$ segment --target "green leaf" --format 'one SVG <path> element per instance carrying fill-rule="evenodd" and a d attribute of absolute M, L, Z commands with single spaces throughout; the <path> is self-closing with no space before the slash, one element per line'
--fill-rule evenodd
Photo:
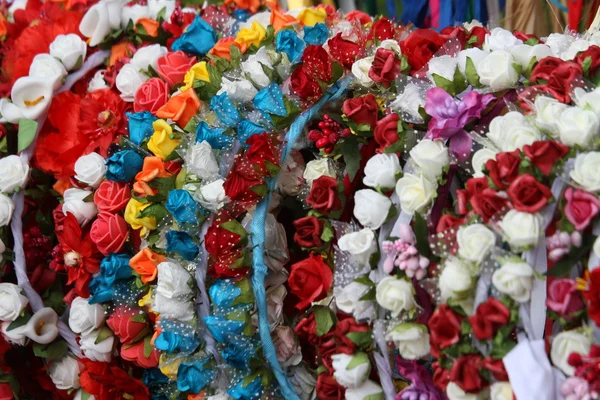
<path fill-rule="evenodd" d="M 591 56 L 587 56 L 581 65 L 583 71 L 585 76 L 588 76 L 589 72 L 589 69 L 592 63 L 592 59 Z"/>
<path fill-rule="evenodd" d="M 567 255 L 561 259 L 550 268 L 546 275 L 556 277 L 565 277 L 569 275 L 572 268 L 579 263 L 579 262 L 589 251 L 592 247 L 594 243 L 596 237 L 592 235 L 584 235 L 583 238 L 582 245 L 578 248 L 576 248 Z"/>
<path fill-rule="evenodd" d="M 460 68 L 455 68 L 455 70 L 453 80 L 453 86 L 454 94 L 456 95 L 466 90 L 468 85 L 465 79 L 459 69 Z"/>
<path fill-rule="evenodd" d="M 527 78 L 529 79 L 531 76 L 533 69 L 537 63 L 538 61 L 536 57 L 532 57 L 527 67 L 523 72 L 523 75 Z"/>
<path fill-rule="evenodd" d="M 524 43 L 530 46 L 533 46 L 539 44 L 539 39 L 535 38 L 530 38 Z"/>
<path fill-rule="evenodd" d="M 461 324 L 461 333 L 465 335 L 472 333 L 472 327 L 468 319 L 463 319 L 462 323 Z"/>
<path fill-rule="evenodd" d="M 368 292 L 359 298 L 360 301 L 371 301 L 376 300 L 376 289 L 374 285 Z"/>
<path fill-rule="evenodd" d="M 220 227 L 241 237 L 242 239 L 247 237 L 248 235 L 247 231 L 244 228 L 239 221 L 235 220 L 231 220 L 224 223 L 220 224 Z"/>
<path fill-rule="evenodd" d="M 185 180 L 187 176 L 187 172 L 185 168 L 182 168 L 176 177 L 175 182 L 175 189 L 181 189 L 185 183 Z"/>
<path fill-rule="evenodd" d="M 112 331 L 109 327 L 105 326 L 104 326 L 99 329 L 99 331 L 98 335 L 94 343 L 96 344 L 100 343 L 110 337 L 114 335 Z"/>
<path fill-rule="evenodd" d="M 343 141 L 340 146 L 342 155 L 343 155 L 346 166 L 346 170 L 348 174 L 351 181 L 353 181 L 357 173 L 360 168 L 361 157 L 361 153 L 359 147 L 358 139 L 354 136 L 350 136 Z"/>
<path fill-rule="evenodd" d="M 365 397 L 363 397 L 363 400 L 384 400 L 384 396 L 383 392 L 381 392 L 377 393 L 368 395 Z"/>
<path fill-rule="evenodd" d="M 300 111 L 299 107 L 293 103 L 284 96 L 284 102 L 287 113 L 287 115 L 282 117 L 274 114 L 270 114 L 272 120 L 275 128 L 275 130 L 281 131 L 290 126 L 293 121 L 295 121 L 297 116 L 299 115 Z"/>
<path fill-rule="evenodd" d="M 435 85 L 443 89 L 447 92 L 454 95 L 453 82 L 437 74 L 433 73 L 432 75 Z"/>
<path fill-rule="evenodd" d="M 280 167 L 278 165 L 271 162 L 267 160 L 264 161 L 265 165 L 265 166 L 270 176 L 273 177 L 277 176 L 280 171 Z"/>
<path fill-rule="evenodd" d="M 250 188 L 250 190 L 262 198 L 263 197 L 265 197 L 268 191 L 268 187 L 266 183 L 262 183 L 264 184 L 257 185 Z"/>
<path fill-rule="evenodd" d="M 467 43 L 467 45 L 471 45 L 472 46 L 478 43 L 478 37 L 474 35 L 470 37 Z"/>
<path fill-rule="evenodd" d="M 22 119 L 19 121 L 18 136 L 18 152 L 20 152 L 27 148 L 32 142 L 34 140 L 38 126 L 38 124 L 36 121 L 28 119 Z"/>
<path fill-rule="evenodd" d="M 241 304 L 250 304 L 254 302 L 254 297 L 251 285 L 249 279 L 245 278 L 235 283 L 235 286 L 239 288 L 242 292 L 236 299 L 232 301 L 231 306 L 235 306 Z"/>
<path fill-rule="evenodd" d="M 165 19 L 166 11 L 166 6 L 162 8 L 161 9 L 158 13 L 156 19 L 158 21 L 164 20 Z"/>
<path fill-rule="evenodd" d="M 42 358 L 46 358 L 47 360 L 51 360 L 60 358 L 67 354 L 68 347 L 67 343 L 63 340 L 56 340 L 49 344 L 45 344 L 33 343 L 33 350 L 35 355 Z"/>
<path fill-rule="evenodd" d="M 345 335 L 351 340 L 351 341 L 364 350 L 370 348 L 372 344 L 372 335 L 370 331 L 368 332 L 350 332 Z"/>
<path fill-rule="evenodd" d="M 166 209 L 162 204 L 158 203 L 154 203 L 149 206 L 138 212 L 137 218 L 154 217 L 158 221 L 162 220 L 166 216 L 168 215 L 168 211 Z"/>
<path fill-rule="evenodd" d="M 369 286 L 375 286 L 375 283 L 370 280 L 367 274 L 362 276 L 354 279 L 355 282 L 363 284 Z"/>
<path fill-rule="evenodd" d="M 130 321 L 140 323 L 147 323 L 147 318 L 145 313 L 140 313 L 142 314 L 137 314 L 130 319 Z"/>
<path fill-rule="evenodd" d="M 326 243 L 332 240 L 334 236 L 334 232 L 330 223 L 325 223 L 323 229 L 323 231 L 320 237 L 322 241 Z"/>
<path fill-rule="evenodd" d="M 20 316 L 12 322 L 10 323 L 6 329 L 6 332 L 24 325 L 28 322 L 31 317 L 31 315 L 27 314 L 28 315 L 24 315 Z"/>
<path fill-rule="evenodd" d="M 480 82 L 480 78 L 477 72 L 473 62 L 471 58 L 467 56 L 466 61 L 465 73 L 467 81 L 471 86 L 475 87 L 479 87 L 481 86 Z"/>
<path fill-rule="evenodd" d="M 333 62 L 332 65 L 332 78 L 329 83 L 331 83 L 335 82 L 339 80 L 343 74 L 343 67 L 337 62 Z"/>
<path fill-rule="evenodd" d="M 81 392 L 81 400 L 88 400 L 91 396 L 92 395 L 82 389 Z"/>
<path fill-rule="evenodd" d="M 151 355 L 154 349 L 154 347 L 151 342 L 152 337 L 151 336 L 147 336 L 144 340 L 144 346 L 143 353 L 145 358 L 149 358 Z"/>
<path fill-rule="evenodd" d="M 516 63 L 512 63 L 513 68 L 514 68 L 518 75 L 521 75 L 522 73 L 522 66 L 520 64 Z"/>
<path fill-rule="evenodd" d="M 313 312 L 315 317 L 316 325 L 316 332 L 318 336 L 322 336 L 329 332 L 332 327 L 333 327 L 334 323 L 333 314 L 331 310 L 327 307 L 323 306 L 315 306 Z"/>
<path fill-rule="evenodd" d="M 431 259 L 431 250 L 429 245 L 428 234 L 428 229 L 426 220 L 418 213 L 413 216 L 414 226 L 414 232 L 416 240 L 417 241 L 416 246 L 422 256 Z"/>
<path fill-rule="evenodd" d="M 346 370 L 351 370 L 362 364 L 370 364 L 369 359 L 367 354 L 363 352 L 358 352 L 353 355 L 351 360 L 346 367 Z"/>
<path fill-rule="evenodd" d="M 408 59 L 406 55 L 402 55 L 401 59 L 400 68 L 400 69 L 403 74 L 409 71 L 410 71 L 410 64 L 408 63 Z"/>

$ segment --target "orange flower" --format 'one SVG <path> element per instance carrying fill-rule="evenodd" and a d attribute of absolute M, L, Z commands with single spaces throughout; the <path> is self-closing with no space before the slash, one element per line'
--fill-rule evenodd
<path fill-rule="evenodd" d="M 157 265 L 167 260 L 164 256 L 152 251 L 148 248 L 144 248 L 138 253 L 130 259 L 129 264 L 132 269 L 140 275 L 143 283 L 148 283 L 156 279 L 157 273 Z"/>
<path fill-rule="evenodd" d="M 201 106 L 201 103 L 193 89 L 184 91 L 184 92 L 170 98 L 167 103 L 162 106 L 156 113 L 157 117 L 164 119 L 170 118 L 182 128 L 184 128 L 192 117 L 197 114 Z"/>
<path fill-rule="evenodd" d="M 0 41 L 2 41 L 7 33 L 6 22 L 5 18 L 2 13 L 1 15 L 0 13 Z"/>
<path fill-rule="evenodd" d="M 153 195 L 157 192 L 147 184 L 156 178 L 170 177 L 171 175 L 165 168 L 164 163 L 160 157 L 145 157 L 143 165 L 143 169 L 135 177 L 136 181 L 133 186 L 134 192 L 140 195 Z"/>
<path fill-rule="evenodd" d="M 61 178 L 54 183 L 53 188 L 55 191 L 62 195 L 63 195 L 64 191 L 68 189 L 72 186 L 69 178 Z"/>
<path fill-rule="evenodd" d="M 228 4 L 235 3 L 239 8 L 243 9 L 248 10 L 253 14 L 257 12 L 260 7 L 262 1 L 258 0 L 226 0 L 224 4 Z"/>
<path fill-rule="evenodd" d="M 286 27 L 299 23 L 297 19 L 290 15 L 284 14 L 276 10 L 272 10 L 270 22 L 276 32 Z"/>
<path fill-rule="evenodd" d="M 137 20 L 135 30 L 138 31 L 137 26 L 138 24 L 142 26 L 146 32 L 148 36 L 155 37 L 159 36 L 158 35 L 158 31 L 159 25 L 158 21 L 155 20 L 150 18 L 141 18 Z"/>
<path fill-rule="evenodd" d="M 235 42 L 235 37 L 227 37 L 218 40 L 214 46 L 210 51 L 210 54 L 214 55 L 214 56 L 226 59 L 231 62 L 230 48 L 233 44 L 240 49 L 242 53 L 245 53 L 248 47 L 247 45 L 243 45 L 239 43 Z"/>
<path fill-rule="evenodd" d="M 109 64 L 112 66 L 116 64 L 116 63 L 121 57 L 125 57 L 129 56 L 129 43 L 127 42 L 122 42 L 117 44 L 116 44 L 111 47 L 111 52 Z"/>

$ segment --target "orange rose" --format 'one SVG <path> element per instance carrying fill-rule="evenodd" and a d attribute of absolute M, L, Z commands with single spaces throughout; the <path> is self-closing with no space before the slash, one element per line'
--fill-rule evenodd
<path fill-rule="evenodd" d="M 147 184 L 156 178 L 170 177 L 171 175 L 165 168 L 164 163 L 160 157 L 145 157 L 143 165 L 143 169 L 135 177 L 136 181 L 133 186 L 134 192 L 140 195 L 153 195 L 157 192 Z"/>
<path fill-rule="evenodd" d="M 158 35 L 158 31 L 159 25 L 158 21 L 155 20 L 150 18 L 141 18 L 137 20 L 135 29 L 137 32 L 137 26 L 138 24 L 142 26 L 146 32 L 148 36 L 155 37 L 159 36 Z"/>
<path fill-rule="evenodd" d="M 284 14 L 276 10 L 272 10 L 270 22 L 276 32 L 286 27 L 299 23 L 297 19 L 290 15 Z"/>
<path fill-rule="evenodd" d="M 186 90 L 186 91 L 170 98 L 167 103 L 162 106 L 156 113 L 157 117 L 164 119 L 170 118 L 182 128 L 184 128 L 192 117 L 197 114 L 201 106 L 201 103 L 194 90 Z"/>
<path fill-rule="evenodd" d="M 114 66 L 118 60 L 122 57 L 129 57 L 131 53 L 129 50 L 130 44 L 131 43 L 126 42 L 122 42 L 117 44 L 116 44 L 111 47 L 111 53 L 109 63 L 112 66 Z"/>
<path fill-rule="evenodd" d="M 258 10 L 260 8 L 261 2 L 260 0 L 226 0 L 224 4 L 228 4 L 235 3 L 239 8 L 243 9 L 248 10 L 253 14 L 255 14 Z"/>
<path fill-rule="evenodd" d="M 235 37 L 227 37 L 219 40 L 217 42 L 214 46 L 210 51 L 210 54 L 231 61 L 230 50 L 230 46 L 234 45 L 240 49 L 242 53 L 245 53 L 248 47 L 247 45 L 243 45 L 239 43 L 235 42 Z"/>
<path fill-rule="evenodd" d="M 144 248 L 138 253 L 130 259 L 129 264 L 132 269 L 140 275 L 143 283 L 148 283 L 156 279 L 157 273 L 157 265 L 166 261 L 165 257 L 152 251 L 148 248 Z"/>

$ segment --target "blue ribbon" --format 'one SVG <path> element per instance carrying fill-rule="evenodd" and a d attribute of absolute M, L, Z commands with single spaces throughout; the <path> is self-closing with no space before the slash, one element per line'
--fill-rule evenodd
<path fill-rule="evenodd" d="M 258 319 L 259 333 L 263 348 L 264 356 L 270 364 L 274 374 L 280 386 L 284 398 L 288 400 L 300 400 L 288 380 L 278 360 L 275 348 L 271 337 L 269 323 L 267 317 L 267 301 L 264 283 L 267 272 L 264 260 L 265 224 L 270 196 L 275 186 L 276 176 L 267 180 L 269 190 L 266 196 L 260 201 L 256 207 L 251 227 L 253 249 L 253 268 L 252 285 L 258 309 Z M 308 110 L 301 115 L 292 123 L 286 136 L 287 142 L 281 153 L 280 162 L 282 166 L 294 145 L 302 133 L 307 122 L 315 116 L 326 103 L 339 97 L 343 94 L 350 82 L 350 78 L 346 78 L 332 86 L 324 96 Z"/>

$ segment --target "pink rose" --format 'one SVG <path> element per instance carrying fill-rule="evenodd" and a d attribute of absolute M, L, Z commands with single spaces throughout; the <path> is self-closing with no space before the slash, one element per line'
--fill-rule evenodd
<path fill-rule="evenodd" d="M 105 179 L 94 193 L 94 202 L 100 212 L 116 212 L 125 208 L 131 196 L 131 190 L 128 183 L 121 183 Z"/>
<path fill-rule="evenodd" d="M 576 283 L 573 279 L 557 279 L 552 282 L 549 287 L 547 300 L 546 301 L 547 307 L 561 316 L 566 317 L 574 313 L 583 309 L 584 304 L 576 289 Z"/>
<path fill-rule="evenodd" d="M 135 94 L 134 101 L 134 112 L 148 111 L 155 114 L 158 109 L 168 102 L 169 88 L 167 83 L 158 78 L 151 78 L 139 87 Z"/>
<path fill-rule="evenodd" d="M 302 357 L 301 349 L 295 338 L 293 329 L 288 326 L 280 326 L 275 329 L 273 341 L 276 348 L 277 357 L 280 363 L 281 363 L 285 366 L 296 365 L 301 361 Z"/>
<path fill-rule="evenodd" d="M 128 237 L 128 229 L 127 224 L 123 218 L 119 215 L 106 212 L 101 212 L 96 220 L 94 221 L 90 230 L 90 238 L 96 245 L 99 251 L 105 256 L 109 254 L 118 252 L 123 246 Z"/>
<path fill-rule="evenodd" d="M 165 81 L 172 87 L 182 82 L 186 73 L 196 62 L 196 57 L 189 57 L 182 51 L 177 51 L 175 52 L 170 52 L 161 57 L 157 61 L 157 72 L 161 78 Z"/>
<path fill-rule="evenodd" d="M 566 191 L 564 196 L 567 201 L 565 208 L 565 214 L 567 218 L 574 226 L 576 230 L 583 230 L 588 226 L 590 222 L 600 211 L 600 200 L 594 195 L 579 189 L 576 190 L 570 187 Z"/>

